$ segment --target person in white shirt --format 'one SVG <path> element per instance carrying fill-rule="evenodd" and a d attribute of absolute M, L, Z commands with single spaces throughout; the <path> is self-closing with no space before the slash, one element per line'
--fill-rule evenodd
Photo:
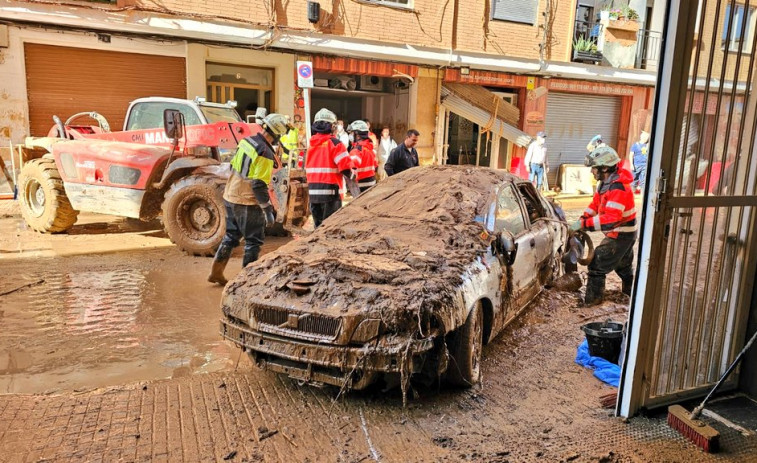
<path fill-rule="evenodd" d="M 541 131 L 537 133 L 537 138 L 529 145 L 527 153 L 524 159 L 524 163 L 529 174 L 529 180 L 536 186 L 538 190 L 542 190 L 543 178 L 545 173 L 549 171 L 547 155 L 547 150 L 545 146 L 546 136 L 545 132 Z"/>
<path fill-rule="evenodd" d="M 349 134 L 345 130 L 344 124 L 343 120 L 338 120 L 335 129 L 335 135 L 342 143 L 345 147 L 345 149 L 349 149 L 350 140 L 349 139 Z"/>
<path fill-rule="evenodd" d="M 379 181 L 388 177 L 384 169 L 386 163 L 392 150 L 393 150 L 397 147 L 397 143 L 390 137 L 390 129 L 387 127 L 383 127 L 381 133 L 381 138 L 377 146 L 378 161 L 379 165 L 377 173 L 377 180 Z"/>

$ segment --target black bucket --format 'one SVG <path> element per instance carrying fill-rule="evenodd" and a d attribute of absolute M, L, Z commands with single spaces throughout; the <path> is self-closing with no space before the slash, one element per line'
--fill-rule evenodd
<path fill-rule="evenodd" d="M 608 321 L 604 322 L 595 322 L 584 325 L 580 328 L 585 332 L 588 345 L 589 354 L 596 357 L 600 357 L 615 364 L 618 363 L 623 336 L 623 324 Z"/>

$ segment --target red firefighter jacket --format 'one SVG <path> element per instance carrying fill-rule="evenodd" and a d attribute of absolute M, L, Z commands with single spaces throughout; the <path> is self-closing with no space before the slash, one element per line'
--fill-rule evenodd
<path fill-rule="evenodd" d="M 634 178 L 631 172 L 623 168 L 619 168 L 617 172 L 606 181 L 598 183 L 596 192 L 591 203 L 582 216 L 582 224 L 584 229 L 590 230 L 603 231 L 608 238 L 614 238 L 635 236 L 637 227 L 634 197 L 630 184 Z"/>
<path fill-rule="evenodd" d="M 375 175 L 378 164 L 372 141 L 368 139 L 357 141 L 354 145 L 350 155 L 353 159 L 357 158 L 360 162 L 356 163 L 357 171 L 357 177 L 359 188 L 367 188 L 376 184 L 376 180 Z"/>
<path fill-rule="evenodd" d="M 340 199 L 340 192 L 343 188 L 343 178 L 342 171 L 349 170 L 353 167 L 352 161 L 343 144 L 336 138 L 329 134 L 314 134 L 310 140 L 310 147 L 307 153 L 305 170 L 308 184 L 310 200 L 313 203 L 322 203 Z"/>

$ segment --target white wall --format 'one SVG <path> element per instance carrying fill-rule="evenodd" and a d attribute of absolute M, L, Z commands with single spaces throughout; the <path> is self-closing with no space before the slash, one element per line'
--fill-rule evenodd
<path fill-rule="evenodd" d="M 172 56 L 186 56 L 186 44 L 182 41 L 156 41 L 140 38 L 129 38 L 112 35 L 110 43 L 100 42 L 95 33 L 73 32 L 9 26 L 9 48 L 0 48 L 0 147 L 7 147 L 9 139 L 14 143 L 22 143 L 29 132 L 28 107 L 24 53 L 24 43 L 33 43 L 71 47 L 87 48 L 114 51 Z M 149 73 L 144 77 L 149 80 Z"/>
<path fill-rule="evenodd" d="M 187 44 L 187 92 L 189 98 L 206 95 L 206 63 L 218 63 L 230 65 L 251 66 L 269 68 L 274 69 L 276 104 L 276 112 L 293 116 L 294 107 L 295 67 L 296 56 L 291 54 L 236 48 L 226 48 L 210 47 L 199 44 Z"/>

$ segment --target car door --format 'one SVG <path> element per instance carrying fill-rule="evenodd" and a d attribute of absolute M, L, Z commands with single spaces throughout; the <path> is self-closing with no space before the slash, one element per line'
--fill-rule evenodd
<path fill-rule="evenodd" d="M 495 218 L 495 233 L 512 236 L 517 247 L 515 260 L 509 267 L 504 269 L 503 278 L 506 279 L 502 293 L 502 299 L 506 321 L 512 319 L 528 301 L 532 299 L 535 294 L 534 289 L 536 279 L 535 262 L 532 250 L 536 243 L 534 236 L 529 227 L 521 199 L 519 194 L 512 183 L 508 182 L 501 187 L 497 196 L 497 208 Z"/>
<path fill-rule="evenodd" d="M 517 186 L 526 209 L 528 219 L 529 227 L 535 242 L 535 246 L 531 249 L 534 259 L 535 271 L 542 269 L 546 266 L 551 265 L 551 259 L 555 251 L 554 249 L 555 237 L 559 232 L 561 225 L 545 220 L 550 217 L 535 187 L 529 182 L 520 182 Z M 538 283 L 541 284 L 546 282 L 544 280 Z"/>

